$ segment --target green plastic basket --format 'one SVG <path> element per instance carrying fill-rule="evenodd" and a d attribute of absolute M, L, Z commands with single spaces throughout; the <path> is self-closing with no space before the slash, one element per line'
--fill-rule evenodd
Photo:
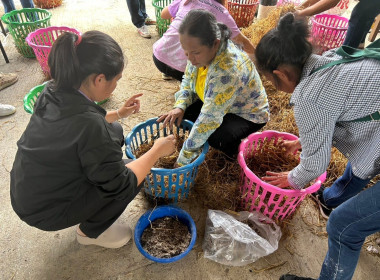
<path fill-rule="evenodd" d="M 36 86 L 30 90 L 28 94 L 26 94 L 23 100 L 24 106 L 24 110 L 28 113 L 33 114 L 34 108 L 35 103 L 38 97 L 43 90 L 46 84 L 46 82 L 42 84 L 37 86 Z"/>
<path fill-rule="evenodd" d="M 24 106 L 24 110 L 28 113 L 33 114 L 34 110 L 34 106 L 39 95 L 40 95 L 44 88 L 47 82 L 44 83 L 36 86 L 31 89 L 25 96 L 23 100 Z M 108 101 L 109 100 L 107 97 L 107 99 L 98 102 L 94 102 L 98 105 L 101 105 Z"/>
<path fill-rule="evenodd" d="M 24 8 L 26 9 L 14 10 L 5 14 L 0 18 L 4 23 L 8 25 L 8 29 L 14 40 L 17 49 L 19 53 L 25 57 L 34 58 L 35 54 L 32 48 L 29 46 L 25 40 L 29 33 L 38 29 L 50 26 L 50 19 L 52 15 L 49 11 L 43 9 L 33 8 Z"/>
<path fill-rule="evenodd" d="M 152 3 L 152 4 L 155 8 L 156 22 L 156 27 L 160 37 L 165 33 L 169 26 L 171 22 L 170 20 L 164 19 L 161 18 L 161 13 L 163 9 L 169 5 L 172 1 L 173 0 L 153 0 Z"/>

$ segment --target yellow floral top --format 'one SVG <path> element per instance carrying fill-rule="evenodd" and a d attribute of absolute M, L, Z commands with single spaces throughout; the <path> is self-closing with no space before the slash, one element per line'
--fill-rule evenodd
<path fill-rule="evenodd" d="M 186 165 L 199 155 L 200 149 L 210 136 L 221 124 L 225 114 L 232 113 L 255 123 L 266 123 L 269 119 L 269 107 L 266 93 L 259 76 L 253 63 L 245 52 L 236 47 L 232 41 L 228 40 L 226 44 L 220 46 L 218 53 L 208 68 L 203 95 L 204 99 L 201 111 L 187 139 L 184 144 L 177 161 L 178 165 Z M 187 65 L 180 89 L 175 95 L 176 102 L 173 108 L 180 108 L 184 110 L 199 98 L 196 92 L 196 82 L 198 74 L 198 68 L 194 66 L 188 61 Z"/>

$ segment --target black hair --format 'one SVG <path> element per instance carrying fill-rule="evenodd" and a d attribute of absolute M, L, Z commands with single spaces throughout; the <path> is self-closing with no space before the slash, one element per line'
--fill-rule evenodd
<path fill-rule="evenodd" d="M 79 38 L 77 34 L 66 32 L 60 35 L 54 43 L 48 58 L 48 64 L 50 68 L 50 73 L 56 89 L 69 89 L 73 88 L 78 89 L 84 80 L 91 74 L 104 74 L 107 80 L 110 80 L 122 72 L 124 65 L 124 57 L 121 49 L 117 42 L 108 35 L 99 31 L 88 31 Z"/>
<path fill-rule="evenodd" d="M 299 70 L 301 70 L 307 59 L 312 54 L 312 45 L 307 39 L 309 36 L 309 31 L 308 26 L 304 18 L 295 18 L 292 13 L 288 13 L 279 20 L 277 27 L 271 30 L 263 36 L 256 48 L 255 55 L 258 69 L 263 72 L 271 73 L 278 68 L 279 65 L 289 65 L 295 67 Z"/>
<path fill-rule="evenodd" d="M 220 39 L 221 43 L 225 42 L 231 37 L 231 32 L 226 25 L 217 22 L 215 16 L 211 13 L 205 10 L 198 9 L 194 9 L 189 12 L 185 17 L 182 22 L 179 28 L 179 33 L 183 35 L 183 33 L 193 37 L 200 38 L 201 44 L 210 47 L 214 45 L 216 39 Z"/>

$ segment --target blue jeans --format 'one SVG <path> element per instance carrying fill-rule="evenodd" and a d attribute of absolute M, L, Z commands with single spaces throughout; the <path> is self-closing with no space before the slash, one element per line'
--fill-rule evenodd
<path fill-rule="evenodd" d="M 148 16 L 146 13 L 145 0 L 126 0 L 131 17 L 132 23 L 138 28 L 143 27 L 141 26 L 145 25 L 145 20 Z"/>
<path fill-rule="evenodd" d="M 357 48 L 361 42 L 364 42 L 366 36 L 375 18 L 380 12 L 380 1 L 376 0 L 360 0 L 356 5 L 352 11 L 345 40 L 343 44 L 352 47 Z"/>
<path fill-rule="evenodd" d="M 356 176 L 352 174 L 352 167 L 349 161 L 343 175 L 336 180 L 330 188 L 326 188 L 323 193 L 323 201 L 328 208 L 333 208 L 337 207 L 344 202 L 356 195 L 366 187 L 370 180 L 368 179 L 361 179 Z"/>
<path fill-rule="evenodd" d="M 380 231 L 380 181 L 372 187 L 362 192 L 343 203 L 333 211 L 330 215 L 327 226 L 328 238 L 328 251 L 321 269 L 319 280 L 347 280 L 352 278 L 359 258 L 361 248 L 367 236 Z"/>
<path fill-rule="evenodd" d="M 3 4 L 5 12 L 6 13 L 7 13 L 16 9 L 13 0 L 1 0 Z M 34 5 L 33 0 L 20 0 L 21 4 L 23 8 L 34 8 Z"/>

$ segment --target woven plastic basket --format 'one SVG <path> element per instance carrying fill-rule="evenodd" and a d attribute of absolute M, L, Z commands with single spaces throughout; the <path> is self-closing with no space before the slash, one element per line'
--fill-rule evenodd
<path fill-rule="evenodd" d="M 74 33 L 81 36 L 81 32 L 76 29 L 64 26 L 49 26 L 51 27 L 37 29 L 37 30 L 32 32 L 26 37 L 26 41 L 29 46 L 32 47 L 36 57 L 39 62 L 42 69 L 46 77 L 50 77 L 50 70 L 48 64 L 48 57 L 51 50 L 52 46 L 55 41 L 61 34 L 65 32 L 69 32 Z"/>
<path fill-rule="evenodd" d="M 14 10 L 5 14 L 1 18 L 3 22 L 7 24 L 9 31 L 13 38 L 17 49 L 19 53 L 25 57 L 34 58 L 35 56 L 33 49 L 27 44 L 25 40 L 28 35 L 32 32 L 38 29 L 50 26 L 50 19 L 52 14 L 48 11 L 43 9 L 31 8 L 24 8 L 26 9 Z"/>
<path fill-rule="evenodd" d="M 196 231 L 196 226 L 191 216 L 185 211 L 178 207 L 168 206 L 160 206 L 152 210 L 149 210 L 139 218 L 135 227 L 134 235 L 134 239 L 136 246 L 142 255 L 148 259 L 160 263 L 171 263 L 179 260 L 186 256 L 190 252 L 194 245 L 196 240 L 197 235 Z M 177 219 L 188 227 L 191 237 L 190 243 L 188 247 L 185 251 L 178 255 L 170 258 L 158 258 L 151 255 L 146 251 L 144 249 L 141 243 L 141 238 L 144 231 L 148 226 L 151 226 L 151 223 L 156 220 L 165 217 L 171 217 Z"/>
<path fill-rule="evenodd" d="M 182 200 L 187 199 L 194 183 L 195 178 L 197 174 L 199 166 L 204 160 L 209 147 L 208 143 L 206 142 L 203 147 L 200 155 L 191 163 L 182 167 L 174 169 L 152 168 L 150 174 L 148 174 L 144 183 L 144 190 L 148 197 L 162 201 L 175 204 Z M 136 159 L 135 153 L 143 143 L 147 143 L 152 139 L 168 136 L 170 132 L 163 128 L 162 123 L 156 123 L 157 118 L 153 118 L 137 125 L 133 129 L 128 135 L 125 141 L 126 145 L 126 155 L 132 159 Z M 187 120 L 183 120 L 180 127 L 177 127 L 176 132 L 179 136 L 183 135 L 191 130 L 193 123 Z"/>
<path fill-rule="evenodd" d="M 280 137 L 284 140 L 296 140 L 299 138 L 292 134 L 269 130 L 259 133 L 254 133 L 248 136 L 241 144 L 239 148 L 238 162 L 242 169 L 242 181 L 240 190 L 242 199 L 241 201 L 241 205 L 243 209 L 250 212 L 255 211 L 260 212 L 272 219 L 282 220 L 288 217 L 292 214 L 303 199 L 309 194 L 317 191 L 326 178 L 326 172 L 319 176 L 312 185 L 302 190 L 282 189 L 265 182 L 259 178 L 247 167 L 246 160 L 247 158 L 254 157 L 256 152 L 259 150 L 265 141 L 273 141 L 274 146 L 278 143 Z"/>
<path fill-rule="evenodd" d="M 252 24 L 255 14 L 259 4 L 259 0 L 228 0 L 227 8 L 229 12 L 234 19 L 238 27 L 241 28 L 247 27 Z"/>
<path fill-rule="evenodd" d="M 169 26 L 171 22 L 170 20 L 161 18 L 161 13 L 163 9 L 169 5 L 172 1 L 173 0 L 153 0 L 152 3 L 155 9 L 156 21 L 156 27 L 160 37 L 165 33 Z"/>
<path fill-rule="evenodd" d="M 348 19 L 340 16 L 327 14 L 319 14 L 312 18 L 311 40 L 316 49 L 317 53 L 321 54 L 322 53 L 330 49 L 336 48 L 341 46 L 345 39 L 348 27 Z"/>
<path fill-rule="evenodd" d="M 34 87 L 25 95 L 23 100 L 24 106 L 24 110 L 28 113 L 33 114 L 34 112 L 34 106 L 38 97 L 44 89 L 47 82 L 43 83 Z M 98 102 L 94 102 L 98 105 L 100 105 L 108 101 L 108 99 L 105 99 L 105 100 Z"/>

